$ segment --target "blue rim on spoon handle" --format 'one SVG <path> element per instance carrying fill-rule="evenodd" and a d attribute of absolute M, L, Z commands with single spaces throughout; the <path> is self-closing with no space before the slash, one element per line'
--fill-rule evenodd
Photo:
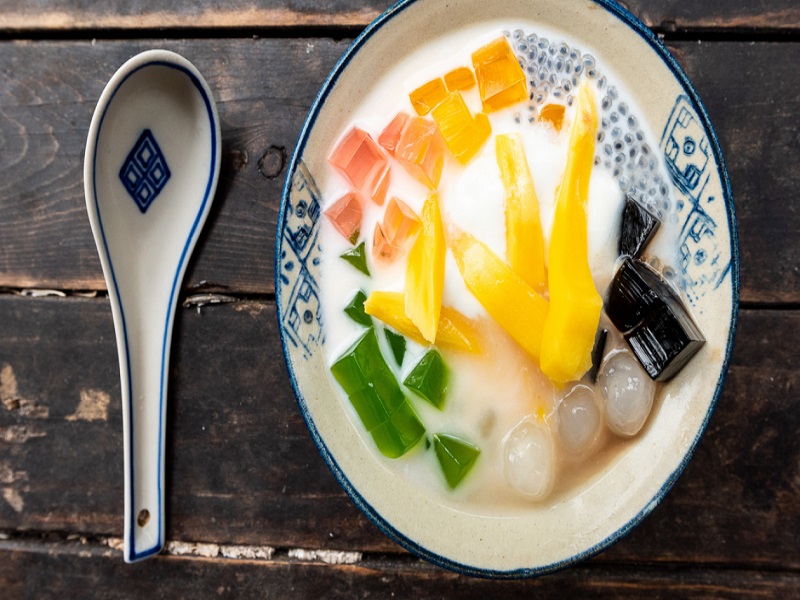
<path fill-rule="evenodd" d="M 170 51 L 150 50 L 131 58 L 112 77 L 99 99 L 88 134 L 84 168 L 84 180 L 87 209 L 107 285 L 114 321 L 119 359 L 123 413 L 125 481 L 124 561 L 133 562 L 158 554 L 165 544 L 164 507 L 164 459 L 166 404 L 170 343 L 179 290 L 190 256 L 209 211 L 219 175 L 220 157 L 220 132 L 218 115 L 210 90 L 198 70 L 186 59 Z M 145 77 L 148 67 L 162 79 L 167 72 L 183 83 L 183 94 L 176 105 L 196 108 L 203 127 L 179 128 L 139 108 L 145 124 L 139 132 L 136 118 L 126 119 L 127 128 L 111 118 L 108 133 L 102 131 L 113 100 L 136 105 L 139 96 L 120 91 L 133 76 Z M 210 150 L 198 167 L 175 153 L 171 137 L 192 136 L 195 129 L 205 131 L 209 137 L 202 140 Z M 129 151 L 114 162 L 108 145 L 97 151 L 108 135 L 117 148 Z M 163 251 L 155 261 L 144 261 L 155 239 Z M 171 151 L 163 153 L 158 139 Z M 139 231 L 150 235 L 137 237 Z M 164 199 L 157 198 L 165 189 Z"/>

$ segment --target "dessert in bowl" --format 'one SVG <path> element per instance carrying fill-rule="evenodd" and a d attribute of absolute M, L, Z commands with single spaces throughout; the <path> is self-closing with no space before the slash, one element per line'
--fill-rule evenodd
<path fill-rule="evenodd" d="M 705 427 L 721 387 L 730 352 L 738 302 L 738 260 L 732 198 L 717 142 L 698 97 L 668 53 L 639 22 L 615 5 L 603 2 L 510 2 L 496 7 L 468 1 L 454 6 L 423 0 L 396 4 L 357 39 L 326 81 L 308 118 L 289 170 L 279 222 L 276 282 L 284 352 L 300 407 L 323 457 L 357 505 L 394 540 L 433 562 L 462 572 L 499 577 L 536 575 L 570 564 L 613 543 L 652 510 L 682 470 Z"/>

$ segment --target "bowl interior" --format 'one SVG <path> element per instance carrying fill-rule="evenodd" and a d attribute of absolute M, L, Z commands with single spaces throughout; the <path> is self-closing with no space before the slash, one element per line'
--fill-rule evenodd
<path fill-rule="evenodd" d="M 644 26 L 617 5 L 604 1 L 556 0 L 491 2 L 467 0 L 454 4 L 430 0 L 418 0 L 396 4 L 359 37 L 326 81 L 308 118 L 289 171 L 279 222 L 276 274 L 280 324 L 287 363 L 300 407 L 324 458 L 358 506 L 390 536 L 409 549 L 438 564 L 464 572 L 499 577 L 532 575 L 556 569 L 599 551 L 617 540 L 654 508 L 682 470 L 705 427 L 720 390 L 729 359 L 738 303 L 738 262 L 735 219 L 728 179 L 715 135 L 700 101 L 680 68 Z M 479 32 L 517 24 L 527 32 L 543 29 L 588 50 L 626 86 L 656 136 L 670 172 L 680 229 L 679 252 L 685 295 L 708 342 L 686 369 L 664 387 L 661 404 L 651 418 L 652 424 L 605 469 L 575 488 L 573 495 L 554 504 L 533 505 L 525 512 L 503 515 L 473 514 L 394 475 L 375 455 L 331 386 L 324 355 L 325 331 L 319 304 L 320 258 L 319 231 L 323 203 L 315 178 L 324 177 L 326 157 L 360 101 L 368 98 L 378 76 L 442 34 Z"/>

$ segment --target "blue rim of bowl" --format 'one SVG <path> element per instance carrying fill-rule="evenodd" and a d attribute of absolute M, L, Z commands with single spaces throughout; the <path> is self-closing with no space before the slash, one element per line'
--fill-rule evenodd
<path fill-rule="evenodd" d="M 725 356 L 712 400 L 696 435 L 680 463 L 649 502 L 626 524 L 597 544 L 566 559 L 545 565 L 507 570 L 486 569 L 460 563 L 428 550 L 398 531 L 367 502 L 352 485 L 331 454 L 316 428 L 294 374 L 283 329 L 279 326 L 282 347 L 293 390 L 302 414 L 318 450 L 340 484 L 360 510 L 387 536 L 402 547 L 436 565 L 458 573 L 478 577 L 498 579 L 528 578 L 555 572 L 597 555 L 624 537 L 655 509 L 672 487 L 685 468 L 706 428 L 719 398 L 728 369 L 737 325 L 740 289 L 739 270 L 738 229 L 730 180 L 717 136 L 702 101 L 683 70 L 663 43 L 633 14 L 611 0 L 591 0 L 624 23 L 645 40 L 666 65 L 683 88 L 710 138 L 725 201 L 731 246 L 732 311 Z M 365 43 L 386 23 L 396 15 L 415 4 L 417 0 L 400 0 L 375 19 L 352 43 L 328 76 L 317 95 L 304 124 L 290 164 L 283 190 L 277 228 L 274 271 L 278 322 L 282 323 L 280 275 L 280 251 L 286 216 L 285 211 L 292 188 L 292 180 L 309 135 L 321 108 L 342 72 Z"/>

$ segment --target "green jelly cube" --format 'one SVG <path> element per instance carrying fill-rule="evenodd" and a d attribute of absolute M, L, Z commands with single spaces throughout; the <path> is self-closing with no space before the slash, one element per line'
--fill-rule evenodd
<path fill-rule="evenodd" d="M 331 365 L 331 372 L 347 394 L 363 425 L 371 434 L 381 453 L 390 458 L 402 456 L 423 437 L 425 430 L 416 413 L 408 402 L 393 373 L 381 354 L 375 330 L 370 327 Z"/>
<path fill-rule="evenodd" d="M 366 388 L 348 395 L 350 401 L 357 413 L 367 431 L 372 431 L 377 427 L 389 421 L 390 417 L 384 405 L 373 388 Z"/>
<path fill-rule="evenodd" d="M 425 432 L 425 429 L 420 420 L 416 412 L 407 400 L 391 417 L 391 422 L 397 430 L 403 443 L 407 449 L 411 448 L 421 439 Z"/>
<path fill-rule="evenodd" d="M 404 385 L 441 410 L 444 404 L 449 376 L 448 370 L 439 352 L 431 347 L 423 356 L 404 381 Z"/>
<path fill-rule="evenodd" d="M 367 264 L 365 246 L 365 242 L 362 241 L 359 245 L 354 248 L 348 250 L 341 255 L 341 258 L 349 263 L 357 269 L 368 276 L 371 276 Z"/>
<path fill-rule="evenodd" d="M 395 360 L 397 365 L 401 367 L 406 349 L 406 341 L 405 337 L 388 329 L 385 329 L 385 334 Z"/>
<path fill-rule="evenodd" d="M 401 439 L 396 427 L 390 422 L 387 422 L 374 429 L 370 432 L 376 445 L 381 453 L 388 458 L 397 458 L 401 457 L 406 453 L 408 449 Z"/>
<path fill-rule="evenodd" d="M 367 298 L 365 292 L 361 290 L 358 290 L 344 308 L 344 312 L 354 321 L 367 327 L 372 326 L 372 320 L 370 316 L 365 313 L 364 304 Z"/>
<path fill-rule="evenodd" d="M 458 486 L 474 465 L 480 453 L 480 449 L 472 443 L 451 435 L 439 433 L 433 436 L 433 442 L 437 458 L 449 487 L 453 489 Z"/>

